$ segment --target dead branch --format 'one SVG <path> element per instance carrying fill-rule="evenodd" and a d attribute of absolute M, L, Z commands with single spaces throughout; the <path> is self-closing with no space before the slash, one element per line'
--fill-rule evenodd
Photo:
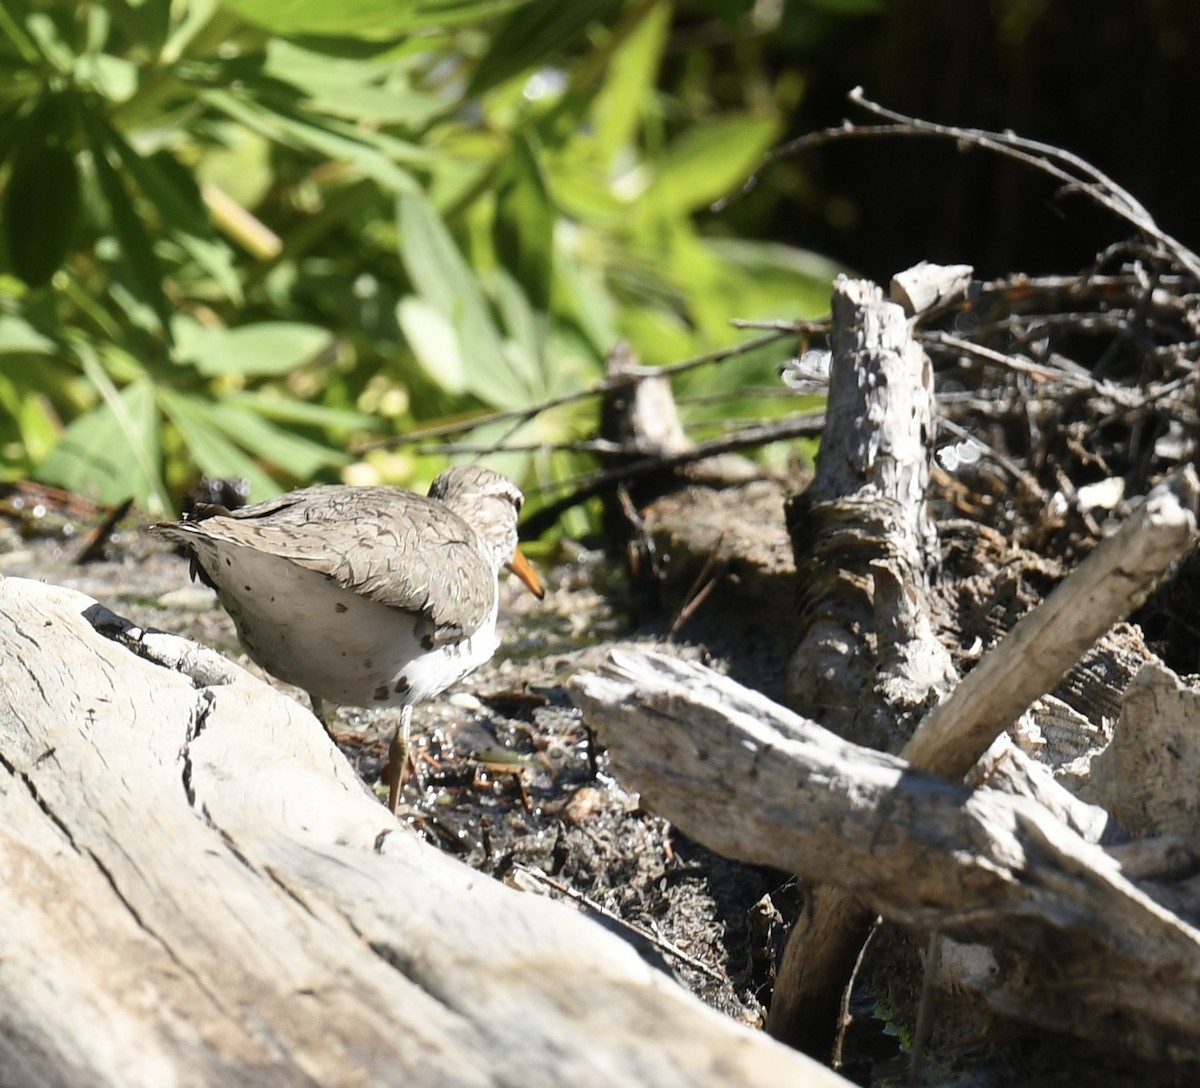
<path fill-rule="evenodd" d="M 998 1012 L 1153 1056 L 1200 1061 L 1200 934 L 1124 877 L 1112 857 L 1072 832 L 1036 802 L 985 788 L 973 790 L 924 773 L 900 758 L 856 746 L 700 665 L 649 652 L 616 650 L 598 671 L 576 674 L 570 690 L 625 779 L 641 792 L 644 802 L 695 839 L 728 856 L 797 873 L 909 925 L 990 946 L 1002 963 L 982 995 Z"/>

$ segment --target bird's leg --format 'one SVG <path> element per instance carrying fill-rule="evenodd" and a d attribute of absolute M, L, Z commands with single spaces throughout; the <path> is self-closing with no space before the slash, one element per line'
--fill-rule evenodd
<path fill-rule="evenodd" d="M 308 693 L 312 708 L 313 714 L 325 729 L 327 733 L 332 737 L 327 708 L 324 701 L 311 693 Z"/>
<path fill-rule="evenodd" d="M 389 747 L 389 765 L 388 769 L 389 789 L 388 807 L 393 814 L 397 812 L 400 794 L 408 764 L 412 706 L 406 705 L 401 708 L 401 721 L 394 734 Z"/>

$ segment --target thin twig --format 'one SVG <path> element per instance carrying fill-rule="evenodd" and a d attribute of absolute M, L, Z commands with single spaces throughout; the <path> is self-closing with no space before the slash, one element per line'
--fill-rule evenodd
<path fill-rule="evenodd" d="M 733 200 L 753 190 L 766 169 L 781 159 L 818 146 L 848 139 L 888 136 L 952 139 L 957 143 L 977 146 L 1017 160 L 1064 183 L 1068 191 L 1078 190 L 1091 197 L 1094 201 L 1157 242 L 1188 272 L 1200 280 L 1200 257 L 1156 225 L 1150 214 L 1134 197 L 1105 174 L 1081 158 L 1056 146 L 1021 137 L 1011 132 L 1001 133 L 940 124 L 905 115 L 868 100 L 859 86 L 849 93 L 850 102 L 893 123 L 882 125 L 856 125 L 846 120 L 841 126 L 808 134 L 771 150 L 741 188 L 715 205 L 714 210 L 722 210 Z"/>
<path fill-rule="evenodd" d="M 825 417 L 824 412 L 815 412 L 749 428 L 734 434 L 699 443 L 689 449 L 668 455 L 658 455 L 643 457 L 626 464 L 602 470 L 556 484 L 560 488 L 573 488 L 570 493 L 538 510 L 522 523 L 521 530 L 523 538 L 533 539 L 552 526 L 565 511 L 571 509 L 617 485 L 621 481 L 673 469 L 721 454 L 799 437 L 817 437 L 824 431 Z"/>
<path fill-rule="evenodd" d="M 683 951 L 676 945 L 644 926 L 621 917 L 589 896 L 551 877 L 538 868 L 514 861 L 513 867 L 608 920 L 621 928 L 629 930 L 648 942 L 664 955 L 675 959 L 715 981 L 723 983 L 727 981 L 727 976 Z"/>
<path fill-rule="evenodd" d="M 586 389 L 573 391 L 524 408 L 493 412 L 437 426 L 363 443 L 355 448 L 355 455 L 382 448 L 393 448 L 465 433 L 497 423 L 515 421 L 516 425 L 507 432 L 505 438 L 522 425 L 549 410 L 614 391 L 639 382 L 648 377 L 671 376 L 707 365 L 722 362 L 776 343 L 789 335 L 788 331 L 772 331 L 767 334 L 734 346 L 713 351 L 664 367 L 642 367 L 635 373 L 617 376 Z M 499 452 L 502 448 L 503 438 L 490 452 Z"/>

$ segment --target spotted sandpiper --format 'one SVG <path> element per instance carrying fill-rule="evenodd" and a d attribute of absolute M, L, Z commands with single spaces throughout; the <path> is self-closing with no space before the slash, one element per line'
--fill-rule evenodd
<path fill-rule="evenodd" d="M 517 547 L 517 518 L 524 496 L 506 477 L 477 466 L 459 466 L 439 474 L 425 497 L 396 487 L 318 485 L 236 510 L 200 504 L 187 521 L 150 525 L 149 530 L 185 546 L 191 554 L 191 575 L 215 589 L 250 657 L 270 673 L 307 691 L 320 718 L 322 701 L 353 706 L 401 707 L 401 718 L 389 748 L 389 809 L 396 811 L 408 748 L 412 706 L 441 692 L 491 657 L 497 648 L 498 572 L 506 566 L 540 598 L 542 583 Z"/>

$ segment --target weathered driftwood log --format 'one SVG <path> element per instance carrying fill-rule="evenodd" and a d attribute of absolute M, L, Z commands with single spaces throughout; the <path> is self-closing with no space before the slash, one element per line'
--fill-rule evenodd
<path fill-rule="evenodd" d="M 448 859 L 403 830 L 369 794 L 310 714 L 216 654 L 174 637 L 135 631 L 81 593 L 10 578 L 0 587 L 0 1084 L 44 1086 L 281 1085 L 842 1084 L 833 1074 L 706 1009 L 609 933 L 557 904 L 515 892 Z"/>
<path fill-rule="evenodd" d="M 926 505 L 934 408 L 931 364 L 913 337 L 905 311 L 871 283 L 840 277 L 836 280 L 832 305 L 833 340 L 826 428 L 811 485 L 788 503 L 787 520 L 794 551 L 804 633 L 788 670 L 788 704 L 842 736 L 879 749 L 898 751 L 924 712 L 954 687 L 956 672 L 935 631 L 936 611 L 930 584 L 940 559 L 936 529 Z M 809 891 L 780 965 L 767 1030 L 810 1054 L 826 1057 L 834 1041 L 842 997 L 873 919 L 841 891 L 817 886 Z"/>
<path fill-rule="evenodd" d="M 886 301 L 876 285 L 842 276 L 835 283 L 832 306 L 833 346 L 825 429 L 812 484 L 788 503 L 787 520 L 796 560 L 797 580 L 807 630 L 792 659 L 788 679 L 788 703 L 847 738 L 885 750 L 898 750 L 923 712 L 953 687 L 955 673 L 948 653 L 935 636 L 930 578 L 939 561 L 936 529 L 926 507 L 933 414 L 932 370 L 928 358 L 913 338 L 902 306 Z"/>
<path fill-rule="evenodd" d="M 719 853 L 793 872 L 854 897 L 887 917 L 964 941 L 987 943 L 1000 969 L 976 980 L 990 1006 L 1007 1015 L 1151 1056 L 1200 1061 L 1200 932 L 1123 875 L 1115 858 L 1073 832 L 1036 802 L 985 788 L 973 790 L 921 772 L 899 757 L 853 745 L 709 669 L 657 654 L 622 650 L 602 670 L 575 676 L 571 690 L 623 778 L 640 791 L 646 805 Z M 1144 871 L 1163 872 L 1148 845 L 1128 855 Z"/>

